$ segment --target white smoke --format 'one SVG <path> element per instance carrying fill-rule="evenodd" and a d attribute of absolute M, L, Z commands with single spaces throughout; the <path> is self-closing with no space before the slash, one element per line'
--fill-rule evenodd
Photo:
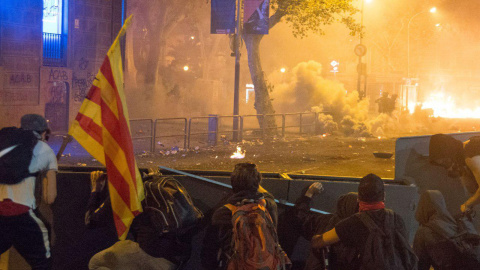
<path fill-rule="evenodd" d="M 420 111 L 411 115 L 405 112 L 394 111 L 391 115 L 385 114 L 369 113 L 369 101 L 365 99 L 360 100 L 357 91 L 347 91 L 342 83 L 322 77 L 322 65 L 314 61 L 300 63 L 289 72 L 288 76 L 276 73 L 270 76 L 270 82 L 275 85 L 272 96 L 275 107 L 279 113 L 312 111 L 319 112 L 317 129 L 318 133 L 340 133 L 347 136 L 358 136 L 362 137 L 373 136 L 384 136 L 414 133 L 432 133 L 445 132 L 447 125 L 444 120 L 431 118 L 427 112 Z"/>
<path fill-rule="evenodd" d="M 310 61 L 301 63 L 291 70 L 291 76 L 286 79 L 280 84 L 276 84 L 272 95 L 276 109 L 281 112 L 302 111 L 308 111 L 323 112 L 319 114 L 319 132 L 326 133 L 332 133 L 340 131 L 349 136 L 364 136 L 368 135 L 370 131 L 366 124 L 368 117 L 368 110 L 369 104 L 367 99 L 359 100 L 358 91 L 347 92 L 343 84 L 337 81 L 332 81 L 321 76 L 322 69 L 322 65 L 314 61 Z"/>

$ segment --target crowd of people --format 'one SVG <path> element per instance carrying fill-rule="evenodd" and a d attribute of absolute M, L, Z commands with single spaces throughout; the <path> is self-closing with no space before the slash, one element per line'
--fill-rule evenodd
<path fill-rule="evenodd" d="M 389 269 L 425 270 L 432 269 L 480 269 L 480 237 L 474 229 L 470 215 L 475 205 L 480 203 L 480 138 L 474 137 L 464 144 L 447 135 L 437 134 L 430 141 L 430 163 L 446 168 L 449 173 L 460 175 L 466 186 L 471 186 L 472 197 L 459 207 L 462 215 L 454 218 L 447 209 L 444 197 L 439 190 L 427 190 L 421 194 L 415 216 L 419 226 L 412 245 L 408 242 L 408 233 L 402 217 L 384 206 L 386 201 L 384 181 L 376 175 L 369 174 L 360 179 L 357 192 L 352 192 L 339 196 L 335 213 L 320 213 L 311 211 L 311 204 L 315 197 L 322 196 L 323 187 L 320 182 L 314 182 L 306 187 L 293 206 L 280 212 L 273 195 L 261 186 L 262 176 L 254 163 L 238 163 L 230 176 L 232 192 L 220 201 L 210 214 L 195 213 L 204 220 L 194 226 L 173 230 L 159 229 L 152 219 L 160 211 L 147 206 L 145 211 L 134 219 L 128 240 L 118 242 L 109 248 L 98 253 L 91 258 L 88 268 L 95 270 L 118 269 L 157 269 L 166 270 L 181 269 L 232 270 L 303 269 L 307 270 L 356 269 L 364 270 Z M 0 254 L 14 246 L 34 269 L 52 269 L 48 228 L 36 210 L 35 185 L 43 185 L 42 199 L 47 203 L 52 203 L 56 196 L 56 177 L 57 163 L 52 149 L 45 143 L 49 125 L 40 115 L 25 115 L 21 121 L 21 129 L 8 132 L 18 132 L 18 137 L 26 131 L 33 134 L 30 153 L 24 174 L 14 175 L 20 171 L 18 165 L 10 177 L 20 179 L 13 183 L 0 179 Z M 85 221 L 86 227 L 104 227 L 113 232 L 115 228 L 108 196 L 107 175 L 102 172 L 91 172 L 92 190 Z M 310 242 L 310 249 L 305 262 L 290 261 L 292 243 L 288 243 L 290 235 L 301 235 Z M 182 219 L 192 201 L 181 185 L 178 190 L 168 191 L 175 197 L 176 192 L 183 193 L 184 212 L 174 219 Z M 193 268 L 187 265 L 193 249 L 200 249 L 201 262 Z M 19 144 L 0 149 L 0 159 L 19 145 Z M 202 244 L 193 246 L 192 240 L 199 235 L 203 236 Z M 288 230 L 278 230 L 282 223 L 289 223 Z M 0 130 L 0 140 L 5 135 Z"/>
<path fill-rule="evenodd" d="M 438 190 L 429 190 L 422 193 L 415 216 L 419 224 L 412 246 L 408 241 L 407 231 L 402 217 L 390 209 L 385 208 L 385 191 L 383 179 L 373 174 L 367 175 L 360 180 L 357 192 L 352 192 L 339 196 L 335 213 L 324 214 L 311 211 L 311 202 L 324 191 L 321 182 L 315 182 L 307 187 L 293 207 L 282 214 L 288 223 L 295 224 L 288 233 L 298 233 L 311 242 L 311 246 L 305 262 L 291 262 L 288 258 L 288 254 L 281 248 L 283 244 L 281 235 L 276 236 L 279 216 L 274 196 L 261 187 L 261 175 L 253 163 L 238 163 L 231 175 L 232 194 L 221 201 L 207 222 L 201 250 L 201 264 L 194 269 L 303 269 L 307 270 L 334 269 L 417 269 L 421 270 L 436 269 L 480 269 L 480 236 L 473 230 L 465 229 L 462 222 L 458 219 L 453 218 L 447 210 L 443 196 Z M 253 219 L 255 230 L 248 228 L 249 219 Z M 177 269 L 157 266 L 143 269 Z M 165 254 L 156 253 L 153 257 L 168 258 Z M 253 206 L 258 208 L 255 213 L 246 206 Z M 141 249 L 144 240 L 137 239 Z M 118 267 L 104 269 L 131 269 Z M 175 261 L 175 266 L 179 266 L 180 261 Z M 190 238 L 183 238 L 187 244 Z M 242 215 L 246 215 L 247 219 L 242 219 Z"/>

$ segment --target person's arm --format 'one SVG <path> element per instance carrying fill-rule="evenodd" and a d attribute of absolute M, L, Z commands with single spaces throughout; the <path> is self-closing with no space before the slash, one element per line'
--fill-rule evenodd
<path fill-rule="evenodd" d="M 294 209 L 295 218 L 301 226 L 300 225 L 301 230 L 300 232 L 302 236 L 310 241 L 315 234 L 320 232 L 324 232 L 325 228 L 329 221 L 332 215 L 326 214 L 315 213 L 310 210 L 312 197 L 320 193 L 323 189 L 321 183 L 317 182 L 309 186 L 309 187 L 305 192 L 305 194 L 296 201 Z"/>
<path fill-rule="evenodd" d="M 58 173 L 54 170 L 48 170 L 46 174 L 46 176 L 43 180 L 43 199 L 46 204 L 51 204 L 55 201 L 57 194 L 57 190 L 56 173 Z"/>
<path fill-rule="evenodd" d="M 471 158 L 466 158 L 465 161 L 466 164 L 471 171 L 474 178 L 478 185 L 479 187 L 480 185 L 480 156 L 475 156 Z M 477 189 L 473 196 L 472 196 L 462 205 L 461 206 L 461 211 L 464 212 L 478 204 L 480 204 L 480 188 L 477 188 Z"/>
<path fill-rule="evenodd" d="M 333 230 L 328 231 L 323 234 L 319 235 L 315 235 L 312 239 L 312 248 L 317 249 L 319 249 L 336 243 L 340 241 L 340 239 L 337 234 L 335 230 L 335 228 L 331 229 Z"/>
<path fill-rule="evenodd" d="M 477 189 L 477 190 L 474 195 L 467 200 L 462 206 L 461 204 L 461 210 L 462 212 L 466 212 L 467 210 L 472 208 L 476 205 L 480 203 L 480 189 Z"/>

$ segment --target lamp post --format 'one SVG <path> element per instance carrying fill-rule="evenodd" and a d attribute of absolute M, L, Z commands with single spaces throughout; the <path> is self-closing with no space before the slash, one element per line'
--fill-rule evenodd
<path fill-rule="evenodd" d="M 358 75 L 357 80 L 357 91 L 359 95 L 360 100 L 361 99 L 365 96 L 366 96 L 366 93 L 362 93 L 360 89 L 361 87 L 361 80 L 363 72 L 362 58 L 362 54 L 358 54 L 358 60 L 357 71 Z M 364 5 L 366 0 L 362 0 L 361 13 L 361 29 L 360 36 L 359 45 L 356 45 L 363 48 L 363 31 L 364 11 Z"/>
<path fill-rule="evenodd" d="M 242 35 L 242 30 L 241 21 L 243 0 L 237 0 L 237 15 L 235 39 L 235 70 L 234 101 L 233 116 L 234 114 L 233 121 L 233 141 L 238 141 L 239 137 L 239 121 L 238 117 L 239 113 L 239 95 L 240 73 L 240 58 L 241 56 L 240 51 Z"/>
<path fill-rule="evenodd" d="M 417 17 L 418 15 L 429 12 L 431 13 L 435 13 L 436 11 L 436 7 L 432 7 L 429 11 L 422 11 L 413 15 L 409 20 L 407 26 L 407 79 L 410 79 L 410 25 L 413 19 Z"/>

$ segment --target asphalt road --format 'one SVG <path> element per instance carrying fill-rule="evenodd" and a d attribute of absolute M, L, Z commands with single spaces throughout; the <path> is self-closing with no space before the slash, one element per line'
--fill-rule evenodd
<path fill-rule="evenodd" d="M 154 167 L 160 165 L 177 169 L 214 170 L 231 171 L 236 163 L 247 161 L 256 163 L 261 171 L 287 173 L 361 177 L 369 173 L 374 173 L 384 178 L 394 178 L 394 157 L 387 159 L 374 158 L 373 152 L 385 152 L 394 153 L 395 143 L 396 138 L 359 138 L 332 136 L 316 136 L 307 138 L 295 138 L 279 139 L 268 142 L 260 140 L 246 141 L 239 144 L 228 142 L 222 142 L 218 145 L 213 147 L 205 144 L 191 145 L 191 149 L 187 151 L 181 149 L 164 147 L 152 153 L 148 152 L 137 154 L 136 159 L 139 167 Z M 71 142 L 64 152 L 65 156 L 60 159 L 60 165 L 87 166 L 97 166 L 101 165 L 84 151 L 76 142 Z M 231 159 L 230 157 L 236 149 L 237 145 L 241 147 L 245 152 L 245 159 Z M 61 138 L 57 137 L 52 139 L 50 143 L 56 153 L 60 147 Z"/>

